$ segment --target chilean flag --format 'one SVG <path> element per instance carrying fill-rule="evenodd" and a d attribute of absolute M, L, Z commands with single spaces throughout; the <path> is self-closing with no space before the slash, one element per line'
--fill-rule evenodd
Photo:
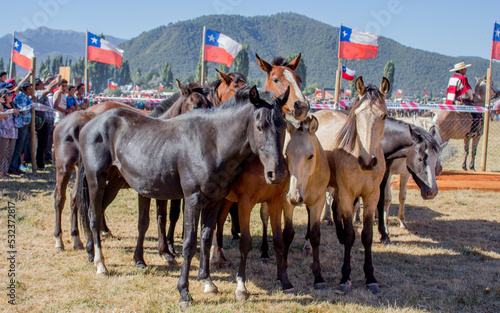
<path fill-rule="evenodd" d="M 89 32 L 88 33 L 88 44 L 87 42 L 88 50 L 88 60 L 95 61 L 107 64 L 115 65 L 120 68 L 122 61 L 124 51 L 120 49 L 111 43 Z"/>
<path fill-rule="evenodd" d="M 142 91 L 140 87 L 135 84 L 133 86 L 133 90 L 136 91 L 141 92 Z"/>
<path fill-rule="evenodd" d="M 344 89 L 344 95 L 346 96 L 350 96 L 351 94 L 351 90 L 349 89 Z"/>
<path fill-rule="evenodd" d="M 347 80 L 352 81 L 354 78 L 354 76 L 356 72 L 357 71 L 349 69 L 344 66 L 342 66 L 342 78 L 346 79 Z"/>
<path fill-rule="evenodd" d="M 428 96 L 428 92 L 424 89 L 424 93 L 426 97 Z"/>
<path fill-rule="evenodd" d="M 32 58 L 34 58 L 34 55 L 33 48 L 27 45 L 22 43 L 22 42 L 15 38 L 14 37 L 13 56 L 13 62 L 22 67 L 28 70 L 30 70 L 32 65 Z"/>
<path fill-rule="evenodd" d="M 204 58 L 205 61 L 220 63 L 224 64 L 230 67 L 234 59 L 237 55 L 242 49 L 242 45 L 232 39 L 224 34 L 207 29 L 205 37 Z"/>
<path fill-rule="evenodd" d="M 348 59 L 368 59 L 373 58 L 377 56 L 378 44 L 378 36 L 370 33 L 352 29 L 341 25 L 340 32 L 339 58 Z"/>
<path fill-rule="evenodd" d="M 108 80 L 108 88 L 112 89 L 116 89 L 118 85 L 118 84 L 112 81 L 113 80 Z"/>
<path fill-rule="evenodd" d="M 403 91 L 401 89 L 397 89 L 397 95 L 400 96 L 402 95 Z"/>
<path fill-rule="evenodd" d="M 162 82 L 159 82 L 159 90 L 164 90 L 164 86 L 160 83 Z"/>
<path fill-rule="evenodd" d="M 494 28 L 493 38 L 492 47 L 492 51 L 491 55 L 492 59 L 500 60 L 500 25 L 499 23 L 495 23 Z"/>

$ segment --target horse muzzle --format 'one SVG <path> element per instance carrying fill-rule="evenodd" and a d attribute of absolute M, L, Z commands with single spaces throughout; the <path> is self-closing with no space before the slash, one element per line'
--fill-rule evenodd
<path fill-rule="evenodd" d="M 426 200 L 430 200 L 435 198 L 435 197 L 438 193 L 438 189 L 436 188 L 432 188 L 428 189 L 425 190 L 423 188 L 421 191 L 421 195 L 422 199 Z"/>
<path fill-rule="evenodd" d="M 369 171 L 374 169 L 378 162 L 377 157 L 375 156 L 370 157 L 366 162 L 365 159 L 360 156 L 358 158 L 358 163 L 362 169 L 362 170 Z"/>
<path fill-rule="evenodd" d="M 296 101 L 294 104 L 294 118 L 299 121 L 305 120 L 305 118 L 306 118 L 310 108 L 309 104 L 306 103 L 301 101 Z"/>
<path fill-rule="evenodd" d="M 268 184 L 279 184 L 283 182 L 287 176 L 287 173 L 285 169 L 283 168 L 284 169 L 279 169 L 272 171 L 266 171 L 265 175 L 265 179 Z"/>
<path fill-rule="evenodd" d="M 297 189 L 296 191 L 292 193 L 291 191 L 287 194 L 286 198 L 289 203 L 294 206 L 299 206 L 303 204 L 304 200 L 305 199 L 301 196 L 299 191 Z"/>

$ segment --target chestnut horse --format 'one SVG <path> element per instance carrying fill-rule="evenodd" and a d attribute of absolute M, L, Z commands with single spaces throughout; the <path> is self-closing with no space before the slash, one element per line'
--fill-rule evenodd
<path fill-rule="evenodd" d="M 267 184 L 280 184 L 287 177 L 282 151 L 286 124 L 281 113 L 281 107 L 287 100 L 286 93 L 276 99 L 268 92 L 259 93 L 255 87 L 240 89 L 234 98 L 211 110 L 196 110 L 169 120 L 154 119 L 128 110 L 114 110 L 103 113 L 92 120 L 81 130 L 80 141 L 82 161 L 80 165 L 81 171 L 78 183 L 79 194 L 83 199 L 87 195 L 90 202 L 90 213 L 85 211 L 89 207 L 79 206 L 82 223 L 88 238 L 87 251 L 94 259 L 98 274 L 107 274 L 100 241 L 103 213 L 103 200 L 108 192 L 113 194 L 118 185 L 106 184 L 107 177 L 114 171 L 118 171 L 125 182 L 145 198 L 167 199 L 185 199 L 184 224 L 183 264 L 178 285 L 181 307 L 187 307 L 192 300 L 189 290 L 188 277 L 191 261 L 196 249 L 198 223 L 201 215 L 201 249 L 199 279 L 205 280 L 205 292 L 216 293 L 218 288 L 211 282 L 209 266 L 209 253 L 215 219 L 223 199 L 227 196 L 234 180 L 249 157 L 255 154 L 263 165 Z M 129 128 L 130 123 L 137 126 L 133 129 Z M 88 181 L 88 191 L 84 188 Z"/>
<path fill-rule="evenodd" d="M 329 185 L 335 189 L 334 194 L 333 215 L 339 242 L 344 245 L 344 263 L 342 267 L 342 277 L 340 281 L 340 290 L 345 293 L 351 291 L 351 282 L 350 278 L 351 270 L 350 262 L 351 252 L 355 237 L 355 232 L 353 226 L 353 203 L 357 197 L 362 197 L 364 206 L 363 218 L 362 242 L 365 249 L 365 258 L 364 269 L 367 288 L 376 294 L 380 291 L 374 275 L 371 249 L 373 238 L 373 224 L 375 211 L 379 200 L 380 191 L 379 187 L 386 169 L 383 150 L 381 144 L 384 133 L 385 118 L 387 117 L 387 109 L 385 103 L 385 96 L 389 90 L 389 81 L 384 77 L 379 89 L 372 85 L 365 86 L 361 77 L 355 80 L 355 88 L 359 95 L 354 102 L 346 123 L 342 116 L 338 117 L 339 113 L 324 110 L 313 114 L 319 120 L 319 127 L 316 135 L 327 155 L 331 173 Z"/>
<path fill-rule="evenodd" d="M 83 126 L 96 116 L 101 113 L 114 108 L 123 108 L 142 113 L 142 112 L 122 103 L 116 102 L 103 102 L 84 111 L 78 111 L 65 117 L 57 126 L 54 131 L 54 152 L 56 171 L 56 186 L 54 194 L 55 202 L 55 230 L 54 235 L 56 242 L 55 247 L 64 251 L 64 246 L 62 238 L 61 216 L 64 206 L 66 198 L 66 190 L 72 174 L 78 163 L 79 150 L 79 133 Z M 187 111 L 199 106 L 207 106 L 198 92 L 202 88 L 196 84 L 189 84 L 185 86 L 179 83 L 180 92 L 158 105 L 154 112 L 158 112 L 160 107 L 162 112 L 168 112 L 162 117 L 169 118 Z M 73 245 L 75 249 L 84 249 L 79 235 L 77 212 L 78 211 L 75 200 L 76 194 L 76 189 L 74 188 L 71 193 L 71 219 L 72 223 L 71 234 L 73 238 Z M 104 231 L 108 231 L 104 220 Z M 224 84 L 222 89 L 228 85 Z"/>
<path fill-rule="evenodd" d="M 434 131 L 438 131 L 440 136 L 444 142 L 448 142 L 451 139 L 464 139 L 464 156 L 462 168 L 467 171 L 467 158 L 469 154 L 470 141 L 472 140 L 471 153 L 469 164 L 469 170 L 475 170 L 475 158 L 478 144 L 483 132 L 482 127 L 477 127 L 480 131 L 478 136 L 472 137 L 467 137 L 466 134 L 470 132 L 473 120 L 471 114 L 466 112 L 444 111 L 433 111 L 434 117 L 433 121 L 437 126 L 434 130 L 430 129 L 431 133 Z M 484 107 L 485 103 L 485 95 L 487 86 L 485 77 L 483 78 L 476 78 L 477 82 L 474 91 L 474 105 Z M 492 82 L 490 93 L 492 99 L 500 97 L 500 92 Z"/>

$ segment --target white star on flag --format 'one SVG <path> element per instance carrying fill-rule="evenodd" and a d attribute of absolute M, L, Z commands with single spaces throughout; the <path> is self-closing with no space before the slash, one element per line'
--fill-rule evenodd
<path fill-rule="evenodd" d="M 92 43 L 96 44 L 98 40 L 96 39 L 98 38 L 93 37 L 92 39 L 91 37 Z"/>
<path fill-rule="evenodd" d="M 495 32 L 496 33 L 496 37 L 500 37 L 500 30 L 497 29 Z"/>
<path fill-rule="evenodd" d="M 215 37 L 212 35 L 210 35 L 209 38 L 210 41 L 215 41 Z"/>
<path fill-rule="evenodd" d="M 14 43 L 14 47 L 17 48 L 19 45 L 17 41 Z"/>
<path fill-rule="evenodd" d="M 348 36 L 347 35 L 347 32 L 345 30 L 343 33 L 344 37 Z"/>

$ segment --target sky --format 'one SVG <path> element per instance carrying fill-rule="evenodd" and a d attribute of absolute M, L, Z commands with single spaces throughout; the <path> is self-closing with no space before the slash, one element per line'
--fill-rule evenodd
<path fill-rule="evenodd" d="M 489 59 L 493 34 L 493 24 L 495 20 L 500 21 L 500 0 L 452 1 L 407 0 L 305 1 L 290 0 L 286 1 L 239 0 L 171 1 L 147 0 L 134 1 L 126 0 L 119 1 L 89 0 L 82 1 L 72 0 L 29 0 L 27 1 L 11 1 L 2 3 L 2 11 L 11 14 L 3 14 L 0 36 L 14 32 L 44 26 L 53 29 L 82 31 L 86 29 L 94 33 L 102 33 L 125 39 L 130 39 L 159 26 L 180 21 L 194 19 L 200 16 L 216 14 L 235 14 L 245 16 L 271 15 L 282 12 L 294 12 L 337 27 L 341 24 L 348 27 L 371 32 L 394 40 L 407 46 L 451 56 L 476 56 Z"/>

